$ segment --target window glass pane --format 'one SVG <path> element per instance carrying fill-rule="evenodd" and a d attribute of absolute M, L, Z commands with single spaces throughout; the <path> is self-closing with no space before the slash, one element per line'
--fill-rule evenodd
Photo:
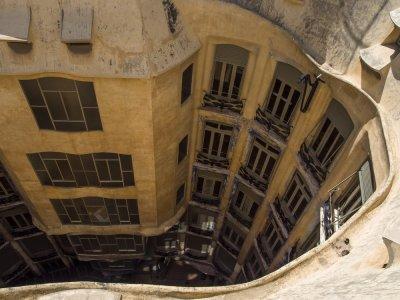
<path fill-rule="evenodd" d="M 228 154 L 229 147 L 230 141 L 230 137 L 231 139 L 230 135 L 226 135 L 226 133 L 223 137 L 223 142 L 220 156 L 224 158 L 226 158 Z"/>
<path fill-rule="evenodd" d="M 30 105 L 34 105 L 43 106 L 45 105 L 41 92 L 39 88 L 37 80 L 20 80 L 20 83 L 26 97 Z"/>
<path fill-rule="evenodd" d="M 219 147 L 220 143 L 221 134 L 217 132 L 215 134 L 214 132 L 214 137 L 213 142 L 211 154 L 217 156 L 218 154 Z"/>
<path fill-rule="evenodd" d="M 76 83 L 78 90 L 80 99 L 83 107 L 97 107 L 97 102 L 93 84 L 92 82 L 86 82 L 76 81 Z"/>
<path fill-rule="evenodd" d="M 79 120 L 84 121 L 82 112 L 77 93 L 75 92 L 62 92 L 61 94 L 68 117 L 68 120 Z"/>
<path fill-rule="evenodd" d="M 213 196 L 218 197 L 219 197 L 221 189 L 221 182 L 219 181 L 215 181 L 213 192 Z"/>
<path fill-rule="evenodd" d="M 229 94 L 229 88 L 230 86 L 233 69 L 233 65 L 229 64 L 226 64 L 226 68 L 224 77 L 222 93 L 222 96 L 227 97 Z"/>
<path fill-rule="evenodd" d="M 107 162 L 102 160 L 96 160 L 95 162 L 100 181 L 108 181 L 111 179 L 109 174 L 108 165 L 107 167 Z"/>
<path fill-rule="evenodd" d="M 45 99 L 51 115 L 54 120 L 68 120 L 59 92 L 44 92 Z"/>
<path fill-rule="evenodd" d="M 42 90 L 55 91 L 75 91 L 75 84 L 73 80 L 62 78 L 50 77 L 46 77 L 44 78 L 40 78 L 39 81 Z"/>
<path fill-rule="evenodd" d="M 215 62 L 214 72 L 214 76 L 213 81 L 211 93 L 213 94 L 217 94 L 219 89 L 220 80 L 222 69 L 222 63 L 220 62 Z"/>
<path fill-rule="evenodd" d="M 201 193 L 202 193 L 203 189 L 204 178 L 200 177 L 198 177 L 196 188 L 196 192 Z"/>
<path fill-rule="evenodd" d="M 54 129 L 54 127 L 49 115 L 49 113 L 46 107 L 31 107 L 36 120 L 38 125 L 40 129 L 50 129 L 50 130 Z"/>

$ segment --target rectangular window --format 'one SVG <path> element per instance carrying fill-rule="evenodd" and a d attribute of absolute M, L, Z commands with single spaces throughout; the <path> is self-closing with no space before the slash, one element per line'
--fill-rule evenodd
<path fill-rule="evenodd" d="M 139 236 L 131 235 L 69 235 L 68 237 L 72 246 L 77 254 L 99 254 L 138 253 L 144 253 L 144 244 L 143 237 Z"/>
<path fill-rule="evenodd" d="M 233 133 L 233 127 L 229 125 L 222 124 L 209 121 L 206 121 L 205 124 L 203 140 L 202 153 L 214 158 L 221 159 L 226 159 L 228 155 L 229 148 L 231 141 Z"/>
<path fill-rule="evenodd" d="M 39 153 L 32 153 L 27 155 L 39 179 L 43 185 L 49 185 L 67 187 L 96 186 L 97 187 L 125 187 L 134 185 L 134 176 L 133 172 L 132 159 L 130 155 L 119 154 L 115 153 L 96 153 L 79 155 L 56 152 L 43 152 Z"/>
<path fill-rule="evenodd" d="M 244 225 L 249 228 L 251 225 L 262 199 L 259 195 L 256 194 L 243 184 L 239 183 L 236 190 L 231 203 L 231 207 L 229 211 L 234 217 Z"/>
<path fill-rule="evenodd" d="M 196 170 L 195 183 L 195 188 L 193 198 L 193 200 L 211 205 L 215 205 L 218 206 L 223 192 L 223 188 L 225 180 L 225 175 L 202 170 Z"/>
<path fill-rule="evenodd" d="M 242 234 L 235 230 L 236 229 L 229 224 L 225 222 L 224 228 L 223 228 L 222 232 L 224 232 L 224 238 L 234 245 L 237 251 L 241 251 L 240 250 L 244 242 L 245 236 L 242 235 Z"/>
<path fill-rule="evenodd" d="M 94 88 L 92 82 L 77 81 L 64 78 L 46 77 L 32 80 L 20 80 L 20 83 L 40 129 L 45 129 L 61 131 L 85 131 L 102 130 L 102 126 Z"/>
<path fill-rule="evenodd" d="M 279 158 L 280 152 L 279 147 L 273 145 L 263 141 L 260 137 L 255 137 L 253 141 L 252 147 L 248 158 L 246 167 L 248 172 L 262 182 L 267 184 L 274 170 L 276 164 Z"/>
<path fill-rule="evenodd" d="M 82 197 L 84 198 L 66 199 L 50 199 L 51 202 L 60 219 L 63 224 L 103 225 L 134 224 L 140 224 L 137 200 L 135 199 L 112 199 L 97 197 Z"/>
<path fill-rule="evenodd" d="M 4 197 L 8 197 L 12 195 L 14 195 L 14 191 L 11 185 L 6 176 L 4 176 L 1 172 L 0 174 L 0 199 L 1 199 Z M 1 203 L 1 200 L 0 201 Z"/>
<path fill-rule="evenodd" d="M 188 141 L 188 137 L 187 135 L 180 141 L 179 145 L 178 156 L 178 165 L 187 155 Z"/>
<path fill-rule="evenodd" d="M 23 229 L 34 226 L 33 225 L 31 215 L 28 213 L 22 213 L 24 214 L 19 214 L 5 217 L 5 220 L 6 222 L 12 230 Z"/>
<path fill-rule="evenodd" d="M 178 205 L 183 199 L 184 201 L 185 195 L 185 183 L 181 185 L 177 191 L 176 204 Z"/>
<path fill-rule="evenodd" d="M 296 171 L 289 184 L 286 192 L 283 198 L 283 202 L 284 206 L 289 213 L 292 224 L 295 224 L 300 217 L 304 211 L 307 205 L 311 201 L 312 195 L 309 189 L 301 175 Z"/>
<path fill-rule="evenodd" d="M 267 249 L 268 247 L 267 253 L 271 261 L 273 258 L 278 252 L 284 243 L 284 241 L 279 231 L 277 224 L 273 221 L 271 220 L 264 234 L 264 238 L 266 245 Z"/>
<path fill-rule="evenodd" d="M 181 104 L 183 104 L 190 96 L 192 92 L 192 82 L 193 68 L 193 64 L 192 64 L 183 72 L 182 77 L 181 97 Z"/>

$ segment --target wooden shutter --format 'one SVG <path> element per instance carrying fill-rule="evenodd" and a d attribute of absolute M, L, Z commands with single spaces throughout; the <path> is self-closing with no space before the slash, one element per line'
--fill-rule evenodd
<path fill-rule="evenodd" d="M 362 166 L 358 174 L 359 176 L 360 185 L 362 202 L 364 203 L 367 201 L 374 191 L 374 184 L 372 176 L 372 168 L 370 160 L 367 160 Z"/>

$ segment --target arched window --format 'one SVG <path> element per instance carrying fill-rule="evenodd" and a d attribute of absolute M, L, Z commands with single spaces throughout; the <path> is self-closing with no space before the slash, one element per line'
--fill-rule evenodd
<path fill-rule="evenodd" d="M 354 125 L 349 115 L 344 107 L 336 100 L 332 100 L 322 120 L 313 132 L 301 146 L 300 155 L 307 168 L 319 183 L 323 182 L 325 180 L 328 169 L 332 164 L 338 153 L 350 135 L 354 127 Z"/>
<path fill-rule="evenodd" d="M 229 99 L 239 99 L 245 71 L 249 55 L 248 51 L 238 46 L 226 44 L 220 44 L 222 45 L 217 45 L 214 62 L 212 82 L 211 83 L 210 93 L 215 96 L 218 96 Z"/>
<path fill-rule="evenodd" d="M 340 149 L 347 139 L 352 131 L 354 126 L 352 121 L 349 115 L 343 106 L 338 101 L 334 100 L 330 104 L 324 118 L 319 127 L 310 145 L 312 149 L 315 153 L 318 160 L 324 167 L 329 167 Z"/>
<path fill-rule="evenodd" d="M 302 74 L 299 70 L 286 63 L 278 62 L 276 68 L 272 86 L 264 107 L 264 111 L 268 117 L 272 118 L 275 122 L 289 125 L 292 119 L 296 107 L 302 94 L 302 87 L 299 80 Z"/>

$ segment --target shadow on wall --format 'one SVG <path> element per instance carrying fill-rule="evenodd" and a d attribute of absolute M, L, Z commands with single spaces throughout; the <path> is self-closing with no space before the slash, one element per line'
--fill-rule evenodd
<path fill-rule="evenodd" d="M 391 8 L 388 0 L 361 1 L 357 0 L 305 0 L 303 4 L 296 4 L 295 1 L 287 0 L 219 0 L 226 2 L 233 3 L 256 13 L 288 31 L 308 54 L 312 56 L 319 64 L 327 63 L 338 71 L 345 73 L 354 55 L 358 55 L 356 52 L 359 46 L 366 47 L 364 38 L 366 34 L 378 18 L 382 17 L 381 22 L 386 22 L 390 23 L 389 12 Z M 388 12 L 380 14 L 384 10 Z M 292 18 L 296 14 L 296 19 Z"/>

